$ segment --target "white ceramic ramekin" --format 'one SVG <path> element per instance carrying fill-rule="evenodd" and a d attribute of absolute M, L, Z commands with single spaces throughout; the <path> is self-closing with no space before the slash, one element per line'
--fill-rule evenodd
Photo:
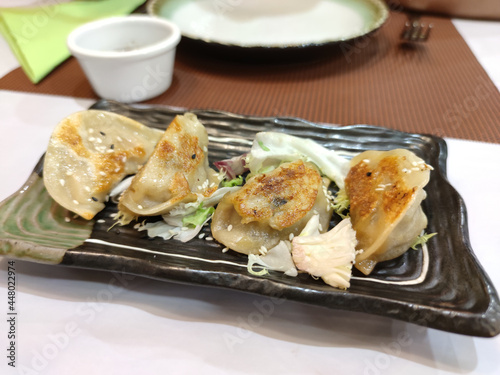
<path fill-rule="evenodd" d="M 71 32 L 67 39 L 67 45 L 70 51 L 77 59 L 97 95 L 102 98 L 120 101 L 126 103 L 143 101 L 159 95 L 166 91 L 171 85 L 173 75 L 175 51 L 181 37 L 179 29 L 176 25 L 164 19 L 142 15 L 134 15 L 123 17 L 113 17 L 99 20 L 82 25 Z"/>

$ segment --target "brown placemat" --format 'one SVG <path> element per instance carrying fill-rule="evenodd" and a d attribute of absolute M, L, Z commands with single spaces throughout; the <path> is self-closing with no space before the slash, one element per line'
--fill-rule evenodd
<path fill-rule="evenodd" d="M 343 44 L 329 51 L 329 56 L 318 59 L 282 62 L 238 61 L 211 57 L 184 44 L 178 49 L 173 84 L 166 93 L 147 102 L 191 108 L 224 110 L 237 113 L 267 116 L 286 116 L 299 117 L 315 122 L 342 124 L 371 124 L 410 132 L 429 133 L 442 136 L 500 143 L 500 94 L 449 19 L 436 17 L 424 17 L 422 21 L 434 23 L 434 28 L 430 39 L 427 43 L 410 46 L 404 44 L 398 39 L 407 16 L 393 11 L 388 21 L 378 32 L 349 45 Z M 76 61 L 72 57 L 37 85 L 32 85 L 20 68 L 0 79 L 0 89 L 91 98 L 96 98 Z"/>

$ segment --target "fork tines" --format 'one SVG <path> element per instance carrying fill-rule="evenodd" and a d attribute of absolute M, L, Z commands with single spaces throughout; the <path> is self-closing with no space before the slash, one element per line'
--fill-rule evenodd
<path fill-rule="evenodd" d="M 422 42 L 426 41 L 429 37 L 431 30 L 434 26 L 432 24 L 428 24 L 422 23 L 416 20 L 412 21 L 406 21 L 404 29 L 402 35 L 402 39 L 413 42 Z"/>

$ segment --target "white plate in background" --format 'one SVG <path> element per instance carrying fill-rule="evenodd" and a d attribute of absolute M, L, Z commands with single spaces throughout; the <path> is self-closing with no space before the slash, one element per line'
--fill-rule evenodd
<path fill-rule="evenodd" d="M 268 0 L 155 0 L 149 3 L 148 12 L 153 15 L 169 19 L 179 26 L 184 37 L 208 43 L 245 48 L 290 48 L 320 46 L 350 40 L 367 34 L 377 29 L 387 20 L 389 13 L 387 5 L 381 0 Z"/>

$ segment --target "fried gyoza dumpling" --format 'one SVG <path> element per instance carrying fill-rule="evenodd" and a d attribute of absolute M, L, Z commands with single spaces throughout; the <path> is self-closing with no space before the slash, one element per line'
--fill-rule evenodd
<path fill-rule="evenodd" d="M 356 257 L 356 267 L 365 274 L 369 274 L 378 262 L 393 259 L 407 251 L 418 236 L 427 225 L 427 218 L 421 207 L 421 202 L 427 196 L 423 189 L 429 180 L 431 167 L 410 151 L 402 149 L 387 151 L 365 151 L 351 160 L 351 167 L 345 181 L 345 188 L 350 201 L 350 214 L 352 223 L 358 242 L 357 249 L 361 250 Z"/>
<path fill-rule="evenodd" d="M 323 231 L 327 231 L 332 211 L 325 193 L 328 183 L 320 175 L 315 167 L 311 164 L 299 160 L 294 162 L 284 164 L 268 173 L 256 175 L 249 179 L 241 189 L 235 192 L 227 194 L 218 205 L 212 219 L 212 234 L 215 239 L 229 248 L 245 254 L 258 254 L 262 247 L 270 249 L 278 244 L 280 240 L 288 240 L 291 234 L 296 235 L 300 233 L 314 213 L 320 213 L 320 221 Z"/>
<path fill-rule="evenodd" d="M 88 110 L 75 113 L 62 120 L 53 131 L 45 156 L 43 174 L 45 186 L 52 198 L 62 206 L 88 220 L 92 219 L 97 213 L 103 209 L 109 192 L 127 175 L 136 173 L 140 166 L 146 162 L 163 132 L 150 128 L 124 116 L 108 112 L 95 110 Z"/>
<path fill-rule="evenodd" d="M 217 188 L 219 183 L 218 174 L 209 167 L 207 154 L 208 150 L 208 136 L 205 128 L 194 114 L 188 113 L 182 116 L 176 116 L 165 132 L 147 163 L 133 179 L 130 186 L 122 195 L 119 202 L 120 222 L 126 224 L 136 217 L 162 215 L 167 213 L 181 203 L 197 201 L 199 195 L 206 197 L 210 196 Z"/>

